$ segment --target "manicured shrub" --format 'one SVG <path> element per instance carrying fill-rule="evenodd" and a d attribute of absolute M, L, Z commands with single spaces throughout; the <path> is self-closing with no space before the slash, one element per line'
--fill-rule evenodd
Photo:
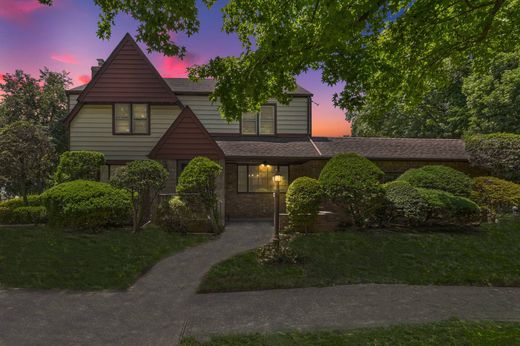
<path fill-rule="evenodd" d="M 295 230 L 303 230 L 307 232 L 309 227 L 313 224 L 318 214 L 322 193 L 320 184 L 318 180 L 308 177 L 301 177 L 294 180 L 289 187 L 286 194 L 286 206 L 289 219 L 290 227 Z"/>
<path fill-rule="evenodd" d="M 471 164 L 488 170 L 492 175 L 517 182 L 520 182 L 520 134 L 504 133 L 495 133 L 491 134 L 466 136 L 465 140 L 465 148 L 469 155 Z"/>
<path fill-rule="evenodd" d="M 428 204 L 421 195 L 418 190 L 406 181 L 393 181 L 383 185 L 385 193 L 385 216 L 386 222 L 394 222 L 412 225 L 416 225 L 424 223 L 428 216 Z"/>
<path fill-rule="evenodd" d="M 75 229 L 90 229 L 94 230 L 102 227 L 113 226 L 117 226 L 129 224 L 131 219 L 131 202 L 127 192 L 123 190 L 115 188 L 110 185 L 105 183 L 83 180 L 78 180 L 70 182 L 62 183 L 44 192 L 41 196 L 43 204 L 47 208 L 49 223 L 53 225 L 68 227 Z"/>
<path fill-rule="evenodd" d="M 204 214 L 209 216 L 213 229 L 216 233 L 221 229 L 219 221 L 218 204 L 216 189 L 216 178 L 222 171 L 222 167 L 217 163 L 205 157 L 195 157 L 190 161 L 181 174 L 177 186 L 177 191 L 181 198 L 188 206 L 193 211 L 199 211 Z"/>
<path fill-rule="evenodd" d="M 0 207 L 0 224 L 38 224 L 47 222 L 47 215 L 46 208 L 42 206 L 22 206 L 11 209 L 3 207 Z"/>
<path fill-rule="evenodd" d="M 511 213 L 513 206 L 520 207 L 520 184 L 515 183 L 494 177 L 485 176 L 483 177 L 477 177 L 473 179 L 473 190 L 471 194 L 471 199 L 479 205 L 490 221 L 495 220 L 498 214 Z"/>
<path fill-rule="evenodd" d="M 159 223 L 165 228 L 169 231 L 174 232 L 187 233 L 189 230 L 190 221 L 193 220 L 194 216 L 190 209 L 182 199 L 178 196 L 173 196 L 170 200 L 163 203 L 159 208 Z"/>
<path fill-rule="evenodd" d="M 19 207 L 25 206 L 24 203 L 23 198 L 19 197 L 14 197 L 16 198 L 9 199 L 0 203 L 0 208 L 4 208 L 13 209 Z M 28 198 L 28 205 L 31 206 L 40 206 L 41 204 L 41 200 L 40 195 L 29 195 Z"/>
<path fill-rule="evenodd" d="M 330 159 L 321 171 L 319 180 L 325 195 L 333 202 L 340 206 L 347 214 L 351 216 L 354 224 L 360 226 L 364 225 L 367 219 L 371 218 L 382 200 L 383 191 L 379 182 L 384 174 L 376 165 L 367 159 L 354 153 L 338 154 Z"/>
<path fill-rule="evenodd" d="M 400 176 L 397 180 L 410 182 L 409 183 L 413 186 L 422 188 L 435 189 L 449 192 L 459 196 L 470 196 L 472 182 L 470 177 L 463 173 L 455 169 L 446 166 L 438 165 L 431 165 L 408 170 Z"/>
<path fill-rule="evenodd" d="M 103 153 L 92 151 L 68 151 L 61 154 L 58 166 L 54 176 L 55 183 L 58 184 L 69 181 L 78 180 L 90 180 L 97 181 L 99 178 L 100 167 L 105 163 L 105 158 Z"/>
<path fill-rule="evenodd" d="M 445 191 L 421 188 L 417 188 L 420 195 L 426 202 L 428 205 L 428 213 L 427 217 L 428 223 L 433 223 L 462 224 L 478 222 L 480 219 L 480 209 L 476 203 L 465 197 L 457 196 Z"/>
<path fill-rule="evenodd" d="M 119 169 L 111 180 L 111 184 L 127 191 L 132 202 L 133 226 L 134 233 L 139 230 L 146 220 L 145 219 L 149 210 L 148 208 L 157 196 L 159 192 L 165 185 L 167 181 L 169 173 L 159 162 L 152 160 L 136 160 Z"/>

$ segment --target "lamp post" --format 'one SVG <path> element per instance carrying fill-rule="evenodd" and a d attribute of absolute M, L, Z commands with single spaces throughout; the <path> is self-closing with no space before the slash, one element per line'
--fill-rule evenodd
<path fill-rule="evenodd" d="M 278 170 L 275 175 L 273 177 L 273 181 L 275 184 L 275 191 L 273 195 L 274 197 L 274 242 L 275 240 L 277 247 L 279 244 L 279 215 L 280 183 L 283 178 L 279 173 Z"/>

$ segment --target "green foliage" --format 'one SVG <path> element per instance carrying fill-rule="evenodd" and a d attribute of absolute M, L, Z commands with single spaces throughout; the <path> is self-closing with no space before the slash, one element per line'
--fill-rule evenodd
<path fill-rule="evenodd" d="M 463 173 L 455 169 L 441 165 L 428 165 L 420 168 L 408 170 L 396 179 L 409 182 L 412 186 L 445 191 L 461 196 L 469 196 L 472 182 L 470 177 Z"/>
<path fill-rule="evenodd" d="M 484 135 L 474 135 L 465 137 L 465 147 L 470 157 L 471 164 L 488 170 L 492 175 L 513 181 L 520 182 L 520 134 L 506 133 L 495 133 Z"/>
<path fill-rule="evenodd" d="M 54 72 L 45 68 L 40 71 L 40 77 L 36 79 L 21 70 L 17 70 L 13 73 L 6 73 L 3 77 L 3 83 L 0 83 L 0 90 L 3 94 L 0 103 L 0 127 L 7 124 L 22 120 L 30 122 L 36 125 L 42 126 L 49 132 L 53 143 L 59 153 L 63 152 L 68 147 L 68 137 L 64 125 L 62 121 L 68 112 L 68 104 L 66 92 L 66 88 L 72 83 L 67 72 Z"/>
<path fill-rule="evenodd" d="M 456 67 L 465 66 L 470 55 L 476 68 L 483 69 L 488 66 L 496 53 L 518 45 L 520 33 L 516 24 L 520 21 L 520 0 L 500 1 L 477 0 L 473 1 L 338 1 L 332 2 L 298 1 L 288 3 L 276 0 L 242 1 L 230 0 L 222 7 L 224 32 L 237 35 L 243 46 L 243 52 L 237 57 L 214 57 L 208 64 L 193 67 L 189 76 L 194 79 L 211 78 L 216 79 L 216 88 L 210 98 L 221 101 L 220 110 L 227 120 L 238 120 L 245 111 L 257 110 L 272 97 L 284 102 L 290 100 L 286 92 L 295 88 L 295 76 L 312 69 L 321 69 L 323 81 L 330 85 L 345 82 L 342 92 L 334 96 L 335 104 L 349 111 L 360 109 L 366 99 L 383 99 L 388 106 L 400 99 L 412 106 L 430 91 L 445 84 L 446 78 L 442 71 L 448 63 Z M 198 12 L 195 1 L 175 2 L 168 0 L 147 1 L 95 0 L 101 11 L 101 19 L 98 25 L 98 37 L 109 38 L 118 13 L 127 13 L 139 22 L 138 40 L 143 41 L 150 49 L 170 55 L 182 55 L 186 52 L 172 40 L 170 33 L 184 33 L 190 36 L 199 30 Z M 216 0 L 203 0 L 205 6 L 212 7 Z M 52 0 L 40 0 L 41 3 L 52 4 Z"/>
<path fill-rule="evenodd" d="M 218 203 L 216 191 L 216 178 L 222 171 L 222 167 L 217 163 L 205 157 L 195 157 L 189 162 L 180 175 L 177 186 L 177 192 L 181 198 L 189 207 L 192 211 L 201 211 L 209 216 L 213 227 L 214 231 L 220 230 L 218 216 Z"/>
<path fill-rule="evenodd" d="M 140 229 L 145 220 L 147 208 L 153 201 L 159 192 L 165 185 L 167 181 L 169 173 L 159 162 L 152 160 L 136 160 L 117 170 L 111 181 L 112 185 L 127 191 L 132 202 L 133 218 L 133 228 L 134 232 Z"/>
<path fill-rule="evenodd" d="M 471 199 L 480 206 L 483 211 L 487 214 L 488 218 L 492 220 L 496 219 L 497 214 L 504 213 L 511 213 L 513 205 L 520 207 L 520 184 L 516 184 L 512 182 L 493 177 L 485 177 L 477 177 L 473 179 L 473 189 L 471 195 Z"/>
<path fill-rule="evenodd" d="M 31 192 L 42 192 L 49 177 L 55 155 L 55 150 L 46 131 L 41 126 L 37 126 L 27 121 L 16 121 L 0 129 L 0 188 L 3 187 L 12 195 L 21 195 L 27 205 L 27 195 Z"/>
<path fill-rule="evenodd" d="M 445 191 L 421 188 L 416 188 L 422 198 L 426 201 L 428 208 L 427 219 L 429 223 L 454 224 L 479 223 L 480 218 L 480 209 L 476 203 L 465 197 L 457 196 Z"/>
<path fill-rule="evenodd" d="M 161 225 L 165 227 L 168 231 L 175 232 L 186 233 L 190 231 L 189 227 L 191 222 L 195 217 L 195 216 L 191 210 L 183 200 L 178 196 L 173 196 L 170 200 L 163 203 L 159 208 L 159 221 Z"/>
<path fill-rule="evenodd" d="M 57 184 L 69 181 L 78 180 L 93 180 L 95 181 L 99 179 L 99 172 L 100 168 L 105 162 L 104 154 L 99 152 L 91 151 L 66 151 L 60 155 L 60 158 L 58 166 L 54 176 L 54 180 Z"/>
<path fill-rule="evenodd" d="M 384 174 L 374 163 L 363 157 L 353 153 L 338 154 L 329 160 L 320 173 L 319 181 L 325 194 L 329 199 L 343 208 L 353 218 L 353 223 L 359 226 L 363 225 L 366 219 L 370 218 L 377 207 L 382 196 L 382 190 L 379 181 Z"/>
<path fill-rule="evenodd" d="M 258 263 L 265 265 L 295 264 L 298 258 L 296 254 L 291 247 L 291 243 L 295 236 L 288 234 L 280 234 L 278 240 L 274 239 L 270 242 L 261 247 L 256 251 L 256 255 Z"/>
<path fill-rule="evenodd" d="M 393 221 L 400 222 L 411 225 L 416 225 L 423 224 L 426 220 L 428 216 L 428 204 L 421 195 L 417 189 L 405 181 L 393 181 L 383 185 L 385 193 L 385 207 L 386 221 Z"/>
<path fill-rule="evenodd" d="M 24 206 L 13 208 L 12 209 L 0 206 L 0 224 L 35 224 L 44 223 L 47 221 L 47 217 L 46 208 L 42 206 Z"/>
<path fill-rule="evenodd" d="M 111 185 L 105 183 L 82 180 L 75 180 L 77 181 L 68 182 L 57 185 L 46 191 L 41 196 L 43 205 L 47 208 L 49 224 L 57 226 L 69 227 L 73 229 L 80 229 L 95 230 L 109 226 L 119 226 L 129 224 L 131 215 L 131 201 L 126 191 L 112 187 Z"/>
<path fill-rule="evenodd" d="M 307 231 L 309 227 L 313 224 L 318 214 L 322 195 L 321 187 L 319 181 L 315 179 L 307 177 L 299 177 L 292 182 L 288 188 L 286 195 L 286 206 L 288 214 L 290 226 L 296 230 L 302 230 Z"/>
<path fill-rule="evenodd" d="M 25 206 L 23 199 L 24 198 L 16 197 L 11 199 L 10 199 L 0 202 L 0 207 L 12 209 L 20 207 Z M 28 205 L 29 206 L 41 206 L 41 200 L 40 195 L 29 195 L 27 199 Z"/>

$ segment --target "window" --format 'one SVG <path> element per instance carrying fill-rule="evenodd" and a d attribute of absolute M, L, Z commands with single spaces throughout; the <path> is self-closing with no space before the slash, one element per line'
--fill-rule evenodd
<path fill-rule="evenodd" d="M 274 135 L 275 133 L 276 110 L 276 106 L 274 105 L 265 105 L 261 107 L 260 112 L 252 112 L 244 113 L 241 120 L 242 134 L 247 135 Z"/>
<path fill-rule="evenodd" d="M 276 173 L 277 170 L 283 178 L 280 184 L 280 191 L 285 192 L 287 191 L 289 176 L 289 170 L 288 166 L 274 166 L 262 164 L 260 165 L 238 165 L 238 181 L 237 192 L 249 192 L 253 193 L 272 192 L 275 190 L 275 184 L 273 181 L 273 177 Z"/>
<path fill-rule="evenodd" d="M 149 109 L 148 104 L 135 104 L 119 103 L 114 105 L 114 134 L 149 134 Z"/>

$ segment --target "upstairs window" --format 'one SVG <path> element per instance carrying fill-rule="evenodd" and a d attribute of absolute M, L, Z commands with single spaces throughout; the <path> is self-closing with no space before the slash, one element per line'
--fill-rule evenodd
<path fill-rule="evenodd" d="M 250 112 L 242 114 L 241 125 L 241 131 L 243 135 L 274 135 L 275 133 L 276 110 L 276 106 L 274 105 L 265 105 L 261 107 L 260 112 Z"/>
<path fill-rule="evenodd" d="M 149 109 L 149 104 L 140 104 L 118 103 L 114 105 L 114 112 L 113 123 L 114 134 L 123 134 L 146 135 L 150 134 Z"/>

